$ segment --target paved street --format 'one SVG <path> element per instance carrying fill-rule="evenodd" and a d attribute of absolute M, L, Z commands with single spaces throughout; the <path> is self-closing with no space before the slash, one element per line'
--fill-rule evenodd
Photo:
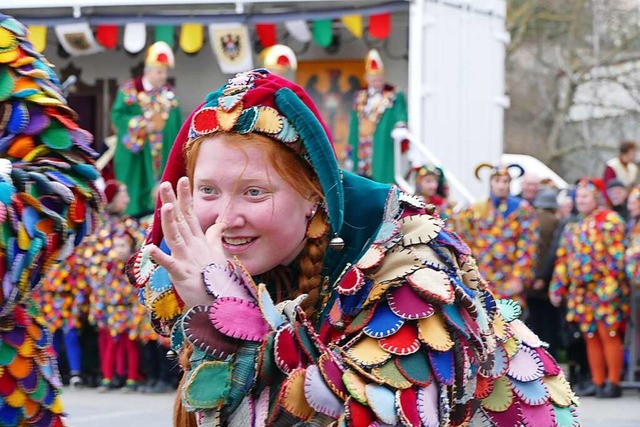
<path fill-rule="evenodd" d="M 69 416 L 69 422 L 71 427 L 107 427 L 118 426 L 155 427 L 171 427 L 171 419 L 173 399 L 173 394 L 151 395 L 131 394 L 127 395 L 117 391 L 101 394 L 97 393 L 95 389 L 75 390 L 66 389 L 63 397 L 65 408 Z M 579 409 L 583 427 L 636 427 L 640 425 L 640 393 L 633 391 L 626 391 L 622 399 L 604 400 L 592 398 L 583 398 Z"/>

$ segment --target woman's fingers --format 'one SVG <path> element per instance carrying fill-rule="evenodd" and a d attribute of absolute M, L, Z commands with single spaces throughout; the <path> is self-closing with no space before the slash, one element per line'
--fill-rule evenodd
<path fill-rule="evenodd" d="M 178 270 L 178 266 L 176 260 L 172 256 L 167 254 L 155 245 L 151 245 L 149 249 L 149 254 L 154 261 L 160 266 L 166 269 L 171 276 L 174 280 L 181 280 L 181 275 Z"/>
<path fill-rule="evenodd" d="M 204 235 L 201 228 L 200 224 L 193 211 L 193 198 L 188 177 L 183 177 L 178 181 L 177 188 L 177 197 L 179 210 L 184 219 L 185 222 L 192 234 L 197 237 L 201 237 Z"/>
<path fill-rule="evenodd" d="M 164 237 L 165 240 L 174 257 L 182 258 L 186 256 L 186 244 L 185 239 L 178 225 L 175 213 L 175 206 L 171 203 L 165 203 L 161 208 L 161 225 Z"/>

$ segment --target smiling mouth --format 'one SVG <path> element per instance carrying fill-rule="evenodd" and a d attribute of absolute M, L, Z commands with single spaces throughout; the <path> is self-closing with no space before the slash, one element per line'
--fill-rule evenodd
<path fill-rule="evenodd" d="M 249 238 L 251 237 L 243 238 L 237 238 L 223 237 L 223 242 L 228 245 L 233 246 L 240 246 L 248 244 L 256 240 L 256 238 Z"/>

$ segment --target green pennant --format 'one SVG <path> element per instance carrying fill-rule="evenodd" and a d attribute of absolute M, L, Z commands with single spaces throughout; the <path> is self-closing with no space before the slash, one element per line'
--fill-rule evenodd
<path fill-rule="evenodd" d="M 319 45 L 323 47 L 327 47 L 332 43 L 333 39 L 333 27 L 331 19 L 326 19 L 320 20 L 313 21 L 312 26 L 313 40 Z"/>
<path fill-rule="evenodd" d="M 166 42 L 173 50 L 175 42 L 174 31 L 174 27 L 170 25 L 159 25 L 155 27 L 155 42 L 162 41 Z"/>

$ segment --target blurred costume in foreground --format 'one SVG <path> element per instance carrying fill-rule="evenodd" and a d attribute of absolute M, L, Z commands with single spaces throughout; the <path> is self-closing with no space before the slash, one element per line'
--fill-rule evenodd
<path fill-rule="evenodd" d="M 456 230 L 471 247 L 471 252 L 478 262 L 478 266 L 482 275 L 492 286 L 492 290 L 501 298 L 511 298 L 517 301 L 524 301 L 524 290 L 532 284 L 535 270 L 534 262 L 538 241 L 538 225 L 534 209 L 526 201 L 510 195 L 510 185 L 512 178 L 509 170 L 515 170 L 522 176 L 524 170 L 518 165 L 509 165 L 508 167 L 494 166 L 484 163 L 476 168 L 475 175 L 480 180 L 479 173 L 484 168 L 491 168 L 490 183 L 491 190 L 489 198 L 477 202 L 467 209 L 460 212 L 456 217 L 457 223 Z"/>
<path fill-rule="evenodd" d="M 3 279 L 0 300 L 0 425 L 22 425 L 63 426 L 62 407 L 59 395 L 60 382 L 48 327 L 37 321 L 38 308 L 33 305 L 32 292 L 54 262 L 66 259 L 85 236 L 93 231 L 100 195 L 93 182 L 99 176 L 93 164 L 96 154 L 90 147 L 92 136 L 77 126 L 75 112 L 68 107 L 62 93 L 58 79 L 46 59 L 36 52 L 28 40 L 26 28 L 11 17 L 0 14 L 0 275 Z"/>
<path fill-rule="evenodd" d="M 167 83 L 167 69 L 174 67 L 174 57 L 171 49 L 165 42 L 156 42 L 147 51 L 144 75 L 123 84 L 119 89 L 114 102 L 111 115 L 113 124 L 116 129 L 118 141 L 113 161 L 116 179 L 127 186 L 131 200 L 126 212 L 129 215 L 139 217 L 153 212 L 155 187 L 161 177 L 167 157 L 181 124 L 181 116 L 174 88 Z"/>
<path fill-rule="evenodd" d="M 339 170 L 324 123 L 307 93 L 299 86 L 261 69 L 239 74 L 206 98 L 184 125 L 174 145 L 164 179 L 175 186 L 196 155 L 184 149 L 195 143 L 238 154 L 234 133 L 243 133 L 241 142 L 257 150 L 268 145 L 299 174 L 313 174 L 325 202 L 296 225 L 304 236 L 302 251 L 288 267 L 274 261 L 254 278 L 243 262 L 253 263 L 255 256 L 209 264 L 193 283 L 174 284 L 167 268 L 152 261 L 160 250 L 167 258 L 172 246 L 184 248 L 188 234 L 174 235 L 166 209 L 159 209 L 147 242 L 130 263 L 131 272 L 160 332 L 170 334 L 173 351 L 182 353 L 182 366 L 187 370 L 181 390 L 175 425 L 190 425 L 188 411 L 195 413 L 200 426 L 296 425 L 343 426 L 400 425 L 513 425 L 576 426 L 575 398 L 560 368 L 545 350 L 544 345 L 518 318 L 522 311 L 515 301 L 495 299 L 480 276 L 466 244 L 445 228 L 420 199 L 385 185 Z M 200 292 L 196 303 L 186 307 L 178 293 L 193 284 Z M 242 162 L 232 166 L 242 173 L 257 173 L 261 167 Z M 212 163 L 196 160 L 194 176 L 200 176 Z M 269 244 L 256 253 L 263 260 L 274 250 Z M 289 229 L 294 219 L 278 218 L 281 229 Z M 181 262 L 176 248 L 165 265 Z M 213 203 L 210 208 L 225 210 L 227 205 Z M 304 211 L 296 208 L 295 215 L 306 217 Z M 170 187 L 163 184 L 163 199 Z M 308 269 L 311 256 L 317 261 Z M 247 198 L 244 190 L 237 197 Z"/>
<path fill-rule="evenodd" d="M 394 141 L 391 133 L 397 128 L 405 128 L 408 119 L 406 102 L 404 94 L 385 82 L 385 75 L 383 63 L 378 52 L 374 49 L 367 54 L 365 66 L 365 78 L 367 82 L 367 87 L 359 90 L 354 97 L 354 102 L 350 120 L 349 139 L 354 170 L 358 174 L 382 183 L 395 183 L 394 170 Z"/>

